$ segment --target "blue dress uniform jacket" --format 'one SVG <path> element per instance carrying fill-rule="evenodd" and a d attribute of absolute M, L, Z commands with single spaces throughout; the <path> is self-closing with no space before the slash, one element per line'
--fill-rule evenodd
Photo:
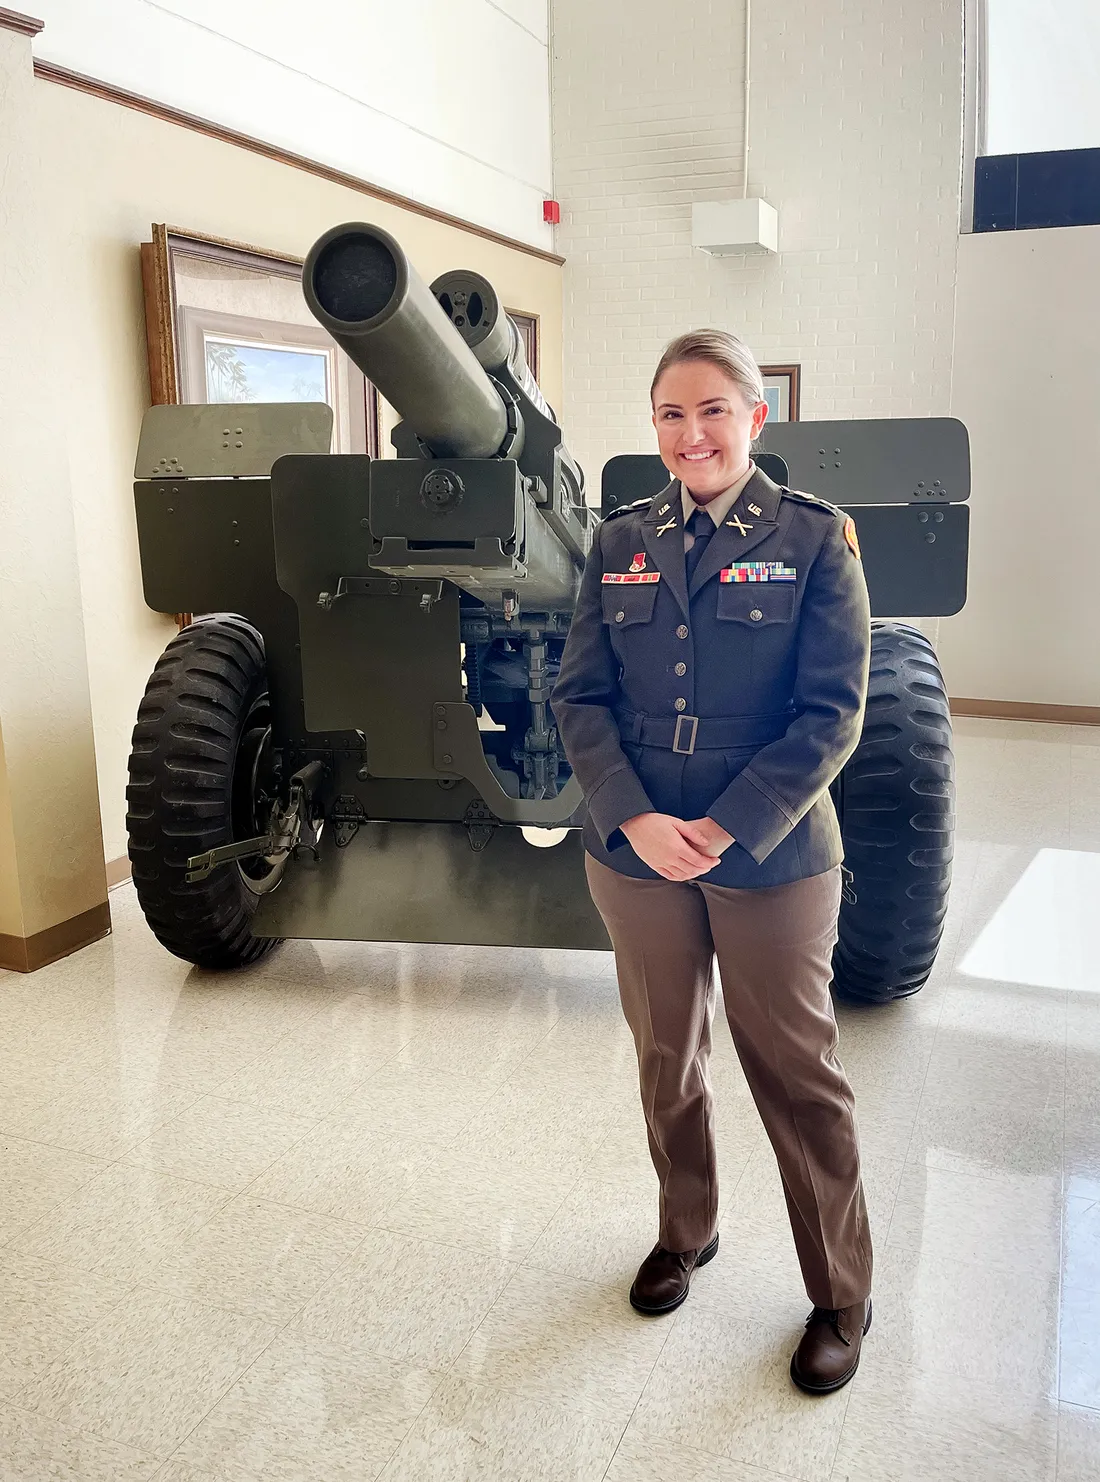
<path fill-rule="evenodd" d="M 613 512 L 597 530 L 551 702 L 563 743 L 586 797 L 585 847 L 597 859 L 625 876 L 658 878 L 630 847 L 619 825 L 638 814 L 656 810 L 688 820 L 709 815 L 736 839 L 704 879 L 719 886 L 770 887 L 823 873 L 842 862 L 840 828 L 828 788 L 856 747 L 862 727 L 870 647 L 870 607 L 853 524 L 834 505 L 778 486 L 757 469 L 704 552 L 687 590 L 680 484 L 676 481 L 654 498 Z"/>

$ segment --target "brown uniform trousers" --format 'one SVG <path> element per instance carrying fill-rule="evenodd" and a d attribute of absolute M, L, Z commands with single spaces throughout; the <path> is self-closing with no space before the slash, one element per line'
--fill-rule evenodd
<path fill-rule="evenodd" d="M 871 1293 L 872 1250 L 860 1170 L 854 1095 L 836 1054 L 838 1034 L 829 989 L 841 888 L 840 868 L 775 887 L 748 889 L 624 876 L 587 855 L 589 888 L 615 948 L 621 1000 L 637 1048 L 640 1088 L 651 1153 L 660 1184 L 660 1244 L 673 1251 L 697 1249 L 707 1244 L 716 1229 L 718 1200 L 712 1093 L 708 1074 L 713 1006 L 713 960 L 717 956 L 728 1019 L 738 1057 L 777 1159 L 800 1265 L 810 1302 L 827 1309 L 851 1306 Z"/>

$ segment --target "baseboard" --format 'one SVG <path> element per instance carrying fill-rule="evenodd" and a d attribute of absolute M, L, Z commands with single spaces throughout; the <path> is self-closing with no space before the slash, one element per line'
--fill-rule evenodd
<path fill-rule="evenodd" d="M 951 714 L 962 716 L 1048 723 L 1100 726 L 1100 707 L 1064 705 L 962 698 L 950 698 Z"/>
<path fill-rule="evenodd" d="M 131 877 L 131 863 L 127 855 L 106 861 L 106 870 L 107 884 L 109 889 L 113 888 L 128 881 Z"/>
<path fill-rule="evenodd" d="M 109 905 L 104 902 L 75 917 L 28 937 L 0 934 L 0 968 L 29 973 L 70 954 L 108 935 L 112 929 Z"/>

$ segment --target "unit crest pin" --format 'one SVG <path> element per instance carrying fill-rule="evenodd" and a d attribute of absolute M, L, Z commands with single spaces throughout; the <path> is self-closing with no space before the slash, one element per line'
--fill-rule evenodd
<path fill-rule="evenodd" d="M 629 568 L 629 572 L 636 573 L 646 570 L 645 552 L 639 552 L 633 556 L 632 562 Z"/>

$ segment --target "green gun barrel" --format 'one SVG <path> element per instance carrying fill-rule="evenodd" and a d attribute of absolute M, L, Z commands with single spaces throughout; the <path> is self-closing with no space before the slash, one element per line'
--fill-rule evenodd
<path fill-rule="evenodd" d="M 486 459 L 499 453 L 509 433 L 506 405 L 476 358 L 394 238 L 383 229 L 364 223 L 347 223 L 328 230 L 311 248 L 303 269 L 303 291 L 311 312 L 435 456 Z"/>

